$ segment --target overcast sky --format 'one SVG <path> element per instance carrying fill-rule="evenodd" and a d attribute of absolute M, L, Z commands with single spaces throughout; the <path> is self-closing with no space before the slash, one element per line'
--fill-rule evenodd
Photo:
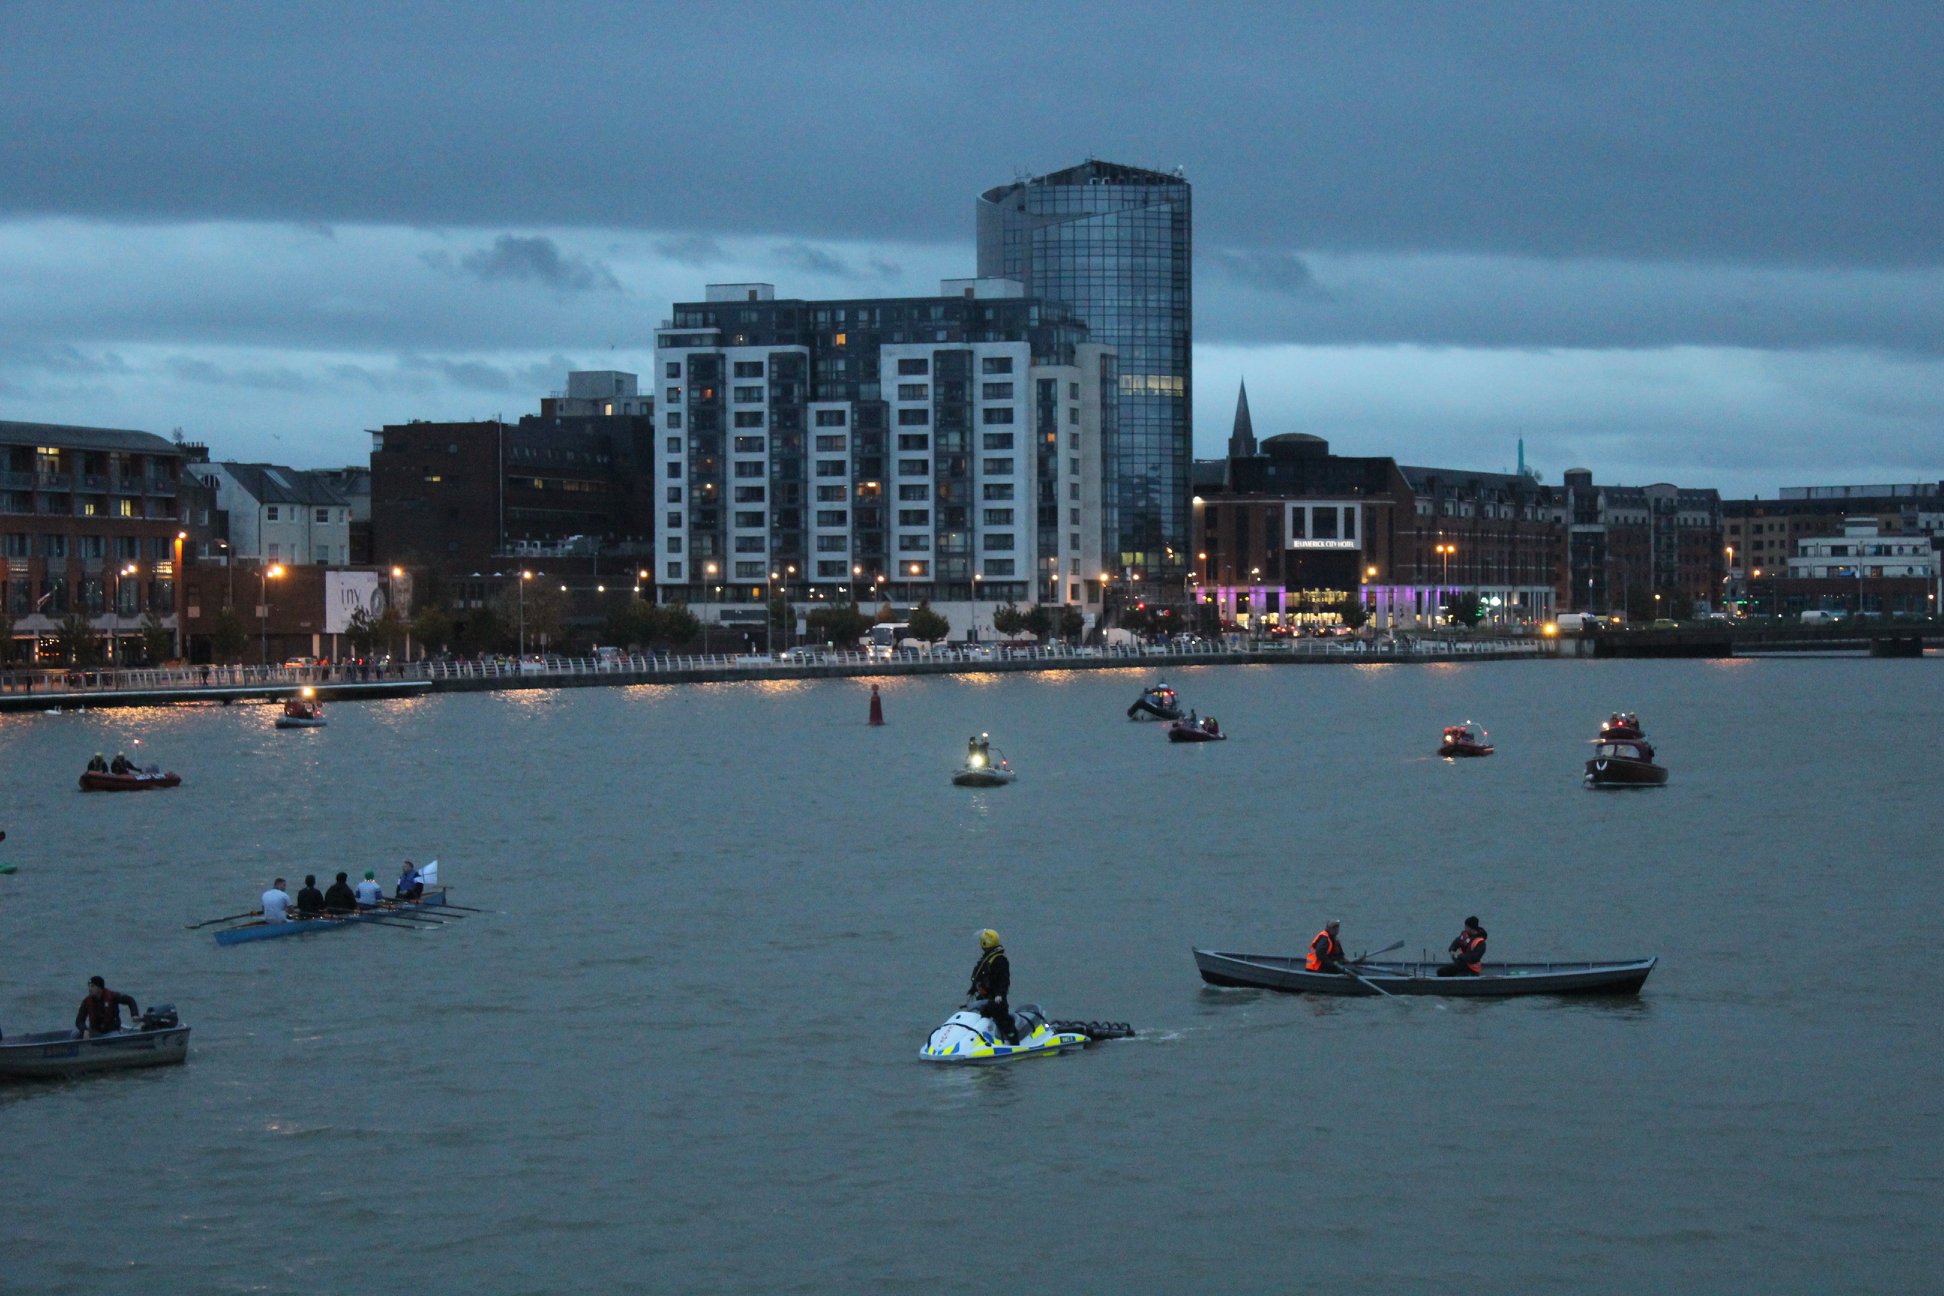
<path fill-rule="evenodd" d="M 1550 482 L 1574 465 L 1614 482 L 1670 481 L 1766 496 L 1782 485 L 1944 479 L 1944 4 L 979 4 L 224 4 L 58 5 L 14 2 L 0 18 L 0 417 L 186 432 L 222 456 L 315 465 L 362 461 L 380 423 L 529 413 L 577 367 L 649 371 L 655 325 L 710 281 L 764 280 L 793 297 L 917 294 L 974 271 L 973 200 L 983 188 L 1094 157 L 1185 172 L 1194 186 L 1197 453 L 1219 455 L 1245 375 L 1258 432 L 1311 431 L 1346 453 L 1390 454 L 1410 463 L 1500 470 L 1525 453 Z"/>

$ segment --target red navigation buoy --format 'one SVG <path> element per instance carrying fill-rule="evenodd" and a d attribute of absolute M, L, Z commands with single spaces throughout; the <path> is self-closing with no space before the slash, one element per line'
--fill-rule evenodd
<path fill-rule="evenodd" d="M 869 711 L 869 725 L 874 726 L 880 726 L 885 725 L 881 699 L 879 693 L 879 686 L 873 684 L 871 690 L 871 695 Z"/>

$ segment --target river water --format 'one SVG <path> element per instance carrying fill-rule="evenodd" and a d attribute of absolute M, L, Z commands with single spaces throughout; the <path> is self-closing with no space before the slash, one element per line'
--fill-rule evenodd
<path fill-rule="evenodd" d="M 12 1176 L 0 1222 L 0 1289 L 9 1293 L 1119 1291 L 1419 1290 L 1893 1292 L 1937 1289 L 1944 1120 L 1936 959 L 1943 694 L 1934 658 L 1194 668 L 1172 676 L 1185 704 L 1221 718 L 1231 742 L 1179 748 L 1121 714 L 1150 677 L 1132 672 L 884 680 L 886 728 L 865 727 L 868 687 L 852 680 L 483 694 L 333 706 L 327 730 L 277 733 L 264 706 L 0 718 L 0 863 L 1 1026 L 11 1033 L 66 1026 L 92 972 L 143 1001 L 173 1001 L 195 1029 L 187 1066 L 0 1090 L 0 1135 Z M 1349 947 L 1443 948 L 1468 912 L 1484 918 L 1494 959 L 1662 958 L 1639 1000 L 1470 1003 L 1296 997 L 1202 987 L 1190 945 L 1293 953 L 1333 914 Z M 455 902 L 489 910 L 422 933 L 377 927 L 227 948 L 184 924 L 249 908 L 270 877 L 374 868 L 389 882 L 404 857 L 437 857 Z M 1135 1023 L 1140 1038 L 987 1072 L 919 1062 L 926 1033 L 958 1004 L 985 925 L 1004 934 L 1018 1003 Z M 1665 790 L 1592 794 L 1579 787 L 1587 737 L 1611 709 L 1637 709 L 1674 775 Z M 186 781 L 172 793 L 83 797 L 72 781 L 89 754 L 135 741 Z M 946 778 L 978 729 L 1021 770 L 1014 787 L 967 792 Z M 1452 764 L 1431 757 L 1441 725 L 1469 719 L 1490 729 L 1497 756 Z"/>

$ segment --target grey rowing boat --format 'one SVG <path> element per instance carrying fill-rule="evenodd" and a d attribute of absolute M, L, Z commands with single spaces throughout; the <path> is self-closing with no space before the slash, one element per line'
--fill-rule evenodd
<path fill-rule="evenodd" d="M 1396 996 L 1503 997 L 1526 995 L 1637 995 L 1657 961 L 1654 957 L 1606 962 L 1486 963 L 1478 976 L 1438 976 L 1439 963 L 1371 961 L 1355 964 L 1358 976 L 1306 970 L 1304 957 L 1240 954 L 1195 948 L 1193 952 L 1203 981 L 1211 985 L 1337 995 L 1375 995 L 1380 991 Z"/>

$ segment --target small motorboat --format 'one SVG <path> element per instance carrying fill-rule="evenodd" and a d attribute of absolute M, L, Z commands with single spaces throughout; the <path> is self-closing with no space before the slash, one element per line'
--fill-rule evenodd
<path fill-rule="evenodd" d="M 173 1005 L 153 1005 L 141 1015 L 135 1028 L 98 1035 L 84 1036 L 72 1029 L 33 1033 L 0 1038 L 0 1079 L 56 1078 L 90 1072 L 178 1064 L 185 1062 L 190 1028 L 181 1024 Z"/>
<path fill-rule="evenodd" d="M 952 776 L 954 785 L 966 787 L 993 787 L 1008 784 L 1016 780 L 1017 775 L 1001 752 L 995 759 L 987 734 L 979 734 L 969 740 L 966 760 Z"/>
<path fill-rule="evenodd" d="M 1127 1023 L 1063 1021 L 1049 1021 L 1037 1005 L 1024 1005 L 1012 1011 L 1019 1044 L 1006 1045 L 991 1018 L 970 1007 L 956 1012 L 933 1031 L 919 1055 L 923 1060 L 958 1065 L 994 1065 L 1081 1049 L 1098 1040 L 1131 1037 L 1135 1032 Z"/>
<path fill-rule="evenodd" d="M 1358 975 L 1306 970 L 1305 957 L 1241 954 L 1195 948 L 1193 952 L 1202 980 L 1209 985 L 1350 996 L 1386 994 L 1397 996 L 1504 997 L 1531 995 L 1637 995 L 1658 959 L 1654 957 L 1604 962 L 1486 963 L 1478 976 L 1439 976 L 1440 963 L 1364 961 L 1353 964 Z"/>
<path fill-rule="evenodd" d="M 1180 720 L 1170 724 L 1167 731 L 1168 741 L 1176 743 L 1194 743 L 1226 740 L 1228 735 L 1221 729 L 1217 720 L 1213 716 L 1196 720 Z"/>
<path fill-rule="evenodd" d="M 1006 785 L 1016 781 L 1017 773 L 1002 755 L 995 761 L 974 755 L 952 775 L 952 783 L 962 787 L 993 787 Z"/>
<path fill-rule="evenodd" d="M 284 703 L 282 714 L 275 720 L 275 728 L 282 729 L 318 728 L 326 725 L 323 704 L 315 698 L 315 688 L 305 687 L 299 696 L 287 699 Z"/>
<path fill-rule="evenodd" d="M 1661 786 L 1668 782 L 1669 770 L 1656 763 L 1653 746 L 1642 739 L 1618 739 L 1604 737 L 1594 740 L 1596 748 L 1594 756 L 1585 762 L 1584 783 L 1587 788 L 1619 788 Z"/>
<path fill-rule="evenodd" d="M 1444 730 L 1442 742 L 1437 754 L 1446 758 L 1490 756 L 1496 748 L 1488 742 L 1489 734 L 1481 727 L 1468 722 L 1463 725 L 1448 727 Z"/>
<path fill-rule="evenodd" d="M 1636 714 L 1629 712 L 1616 712 L 1600 725 L 1600 734 L 1602 738 L 1622 739 L 1639 739 L 1644 737 L 1644 731 Z"/>
<path fill-rule="evenodd" d="M 82 791 L 122 792 L 173 788 L 181 784 L 180 776 L 173 772 L 164 772 L 158 767 L 152 766 L 144 770 L 132 770 L 126 773 L 115 773 L 111 771 L 86 771 L 80 776 L 79 785 Z"/>
<path fill-rule="evenodd" d="M 1137 701 L 1128 708 L 1127 714 L 1130 719 L 1144 721 L 1175 721 L 1182 718 L 1183 713 L 1179 706 L 1176 692 L 1163 681 L 1145 690 Z"/>

